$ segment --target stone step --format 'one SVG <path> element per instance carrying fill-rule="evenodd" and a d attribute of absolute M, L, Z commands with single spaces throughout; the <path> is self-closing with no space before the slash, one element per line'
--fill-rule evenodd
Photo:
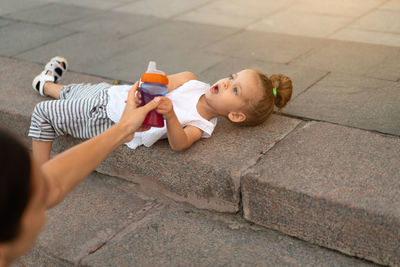
<path fill-rule="evenodd" d="M 139 186 L 124 180 L 97 173 L 93 173 L 67 197 L 63 203 L 48 212 L 46 225 L 33 250 L 18 260 L 13 266 L 194 266 L 220 266 L 265 265 L 282 266 L 290 265 L 303 266 L 375 266 L 374 264 L 314 245 L 247 222 L 237 215 L 218 213 L 199 210 L 188 205 L 175 202 L 154 191 L 145 191 Z"/>
<path fill-rule="evenodd" d="M 341 251 L 346 254 L 353 255 L 386 265 L 400 266 L 400 260 L 400 138 L 378 134 L 326 123 L 308 122 L 294 131 L 264 155 L 242 178 L 241 189 L 243 200 L 244 217 L 249 220 L 310 242 Z"/>
<path fill-rule="evenodd" d="M 252 128 L 238 128 L 221 119 L 212 138 L 199 141 L 186 151 L 177 153 L 172 151 L 165 140 L 158 142 L 150 148 L 141 147 L 135 150 L 122 146 L 109 156 L 97 170 L 104 174 L 116 176 L 152 189 L 173 199 L 190 203 L 198 208 L 234 213 L 243 212 L 246 219 L 278 230 L 311 242 L 384 264 L 399 265 L 399 210 L 400 204 L 399 193 L 399 138 L 379 135 L 374 133 L 325 123 L 312 123 L 277 115 L 273 115 L 266 124 Z M 30 145 L 27 135 L 31 114 L 36 103 L 48 99 L 39 96 L 31 88 L 32 77 L 41 71 L 42 66 L 28 62 L 0 57 L 0 79 L 2 86 L 0 93 L 0 121 L 16 132 Z M 69 72 L 64 83 L 79 82 L 99 82 L 105 79 Z M 54 147 L 55 154 L 81 141 L 72 138 L 57 138 Z"/>

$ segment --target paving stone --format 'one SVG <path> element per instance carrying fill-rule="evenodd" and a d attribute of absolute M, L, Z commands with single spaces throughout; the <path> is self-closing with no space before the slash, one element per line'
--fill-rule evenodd
<path fill-rule="evenodd" d="M 254 19 L 250 17 L 240 16 L 233 16 L 229 14 L 221 14 L 216 10 L 212 10 L 212 12 L 206 8 L 207 9 L 197 9 L 193 11 L 178 16 L 173 19 L 180 21 L 187 21 L 197 23 L 208 24 L 220 26 L 226 26 L 233 27 L 242 28 L 246 26 L 254 21 Z"/>
<path fill-rule="evenodd" d="M 257 266 L 373 266 L 372 264 L 348 257 L 335 252 L 319 248 L 296 239 L 281 235 L 273 231 L 250 226 L 246 223 L 231 216 L 200 213 L 189 209 L 168 209 L 161 212 L 158 216 L 154 216 L 148 221 L 121 233 L 95 253 L 84 259 L 83 263 L 92 266 L 120 266 L 130 262 L 140 266 L 241 266 L 248 265 Z"/>
<path fill-rule="evenodd" d="M 115 79 L 126 81 L 133 83 L 138 80 L 147 67 L 149 61 L 152 60 L 157 62 L 157 67 L 163 70 L 165 73 L 170 74 L 186 71 L 190 71 L 196 74 L 201 72 L 216 64 L 224 58 L 223 56 L 216 55 L 201 51 L 196 52 L 171 49 L 166 53 L 165 46 L 162 44 L 149 44 L 149 45 L 139 48 L 129 53 L 125 53 L 99 62 L 98 63 L 87 68 L 87 72 L 104 76 L 111 77 Z"/>
<path fill-rule="evenodd" d="M 74 266 L 71 262 L 65 261 L 54 256 L 45 253 L 45 252 L 38 249 L 33 249 L 32 251 L 28 252 L 28 254 L 22 256 L 15 261 L 11 266 L 14 267 L 40 266 L 57 267 L 70 267 Z"/>
<path fill-rule="evenodd" d="M 68 5 L 59 3 L 50 3 L 45 5 L 11 14 L 7 17 L 27 22 L 31 22 L 44 24 L 53 26 L 62 24 L 68 22 L 77 20 L 91 15 L 100 11 L 92 8 L 86 8 L 72 5 Z"/>
<path fill-rule="evenodd" d="M 138 193 L 135 185 L 122 180 L 109 177 L 97 173 L 93 173 L 68 196 L 63 203 L 48 212 L 46 227 L 41 234 L 37 243 L 36 248 L 65 260 L 76 264 L 81 259 L 105 244 L 110 239 L 116 234 L 127 226 L 160 209 L 163 205 L 157 202 L 155 198 Z"/>
<path fill-rule="evenodd" d="M 77 72 L 88 73 L 88 69 L 96 64 L 103 59 L 107 59 L 122 52 L 126 53 L 146 44 L 146 41 L 134 40 L 119 39 L 114 35 L 106 34 L 98 34 L 82 32 L 71 35 L 61 40 L 44 45 L 17 56 L 17 58 L 36 62 L 45 63 L 49 60 L 49 55 L 60 55 L 64 57 L 68 60 L 70 69 Z"/>
<path fill-rule="evenodd" d="M 392 11 L 386 10 L 375 10 L 361 18 L 351 25 L 351 27 L 373 31 L 385 32 L 389 32 L 399 34 L 400 32 L 400 10 L 396 11 L 390 10 Z"/>
<path fill-rule="evenodd" d="M 385 1 L 381 0 L 354 0 L 350 1 L 344 0 L 329 0 L 325 1 L 305 0 L 299 0 L 289 8 L 303 12 L 319 14 L 323 14 L 327 16 L 341 16 L 352 17 L 356 18 L 372 10 L 381 5 Z"/>
<path fill-rule="evenodd" d="M 400 150 L 400 139 L 346 127 L 325 123 L 312 122 L 298 129 L 271 149 L 242 178 L 243 209 L 245 218 L 256 223 L 269 227 L 310 242 L 342 251 L 347 254 L 371 260 L 378 263 L 396 266 L 400 264 L 399 244 L 400 236 L 400 175 L 400 163 L 398 155 Z"/>
<path fill-rule="evenodd" d="M 283 112 L 287 114 L 346 125 L 369 130 L 373 130 L 389 134 L 400 135 L 400 94 L 400 83 L 373 79 L 363 78 L 356 76 L 332 73 L 293 100 Z"/>
<path fill-rule="evenodd" d="M 193 52 L 205 46 L 224 38 L 229 38 L 230 35 L 237 31 L 237 29 L 230 27 L 224 27 L 205 25 L 187 22 L 171 21 L 171 22 L 163 24 L 130 36 L 126 39 L 133 40 L 142 40 L 153 45 L 156 44 L 164 46 L 165 53 L 168 53 L 172 50 L 189 51 Z"/>
<path fill-rule="evenodd" d="M 1 16 L 0 19 L 0 27 L 13 23 L 15 23 L 14 21 L 2 18 Z"/>
<path fill-rule="evenodd" d="M 175 19 L 179 20 L 195 22 L 222 26 L 226 26 L 242 28 L 252 22 L 259 18 L 273 13 L 286 6 L 291 2 L 290 0 L 275 2 L 275 3 L 267 1 L 262 2 L 260 1 L 246 1 L 246 3 L 237 0 L 233 1 L 223 0 L 214 1 L 207 4 L 194 10 L 175 17 Z"/>
<path fill-rule="evenodd" d="M 380 32 L 367 30 L 359 29 L 349 27 L 341 30 L 329 36 L 329 38 L 337 40 L 343 40 L 357 42 L 361 42 L 373 44 L 377 44 L 389 46 L 400 47 L 400 36 L 399 34 L 384 32 Z"/>
<path fill-rule="evenodd" d="M 155 16 L 157 17 L 168 18 L 195 8 L 202 5 L 208 1 L 206 0 L 172 0 L 168 1 L 168 5 L 165 5 L 163 0 L 139 0 L 132 3 L 113 9 L 116 11 L 125 12 L 134 14 L 149 15 Z"/>
<path fill-rule="evenodd" d="M 307 12 L 302 13 L 298 11 L 289 9 L 268 17 L 260 21 L 247 26 L 246 29 L 250 30 L 266 32 L 273 32 L 283 34 L 297 35 L 315 37 L 325 37 L 344 27 L 352 21 L 352 18 L 344 17 L 328 16 L 325 14 L 315 14 Z"/>
<path fill-rule="evenodd" d="M 327 74 L 326 72 L 305 67 L 294 67 L 283 64 L 266 62 L 255 60 L 234 58 L 230 57 L 201 73 L 197 76 L 199 80 L 205 80 L 212 84 L 222 78 L 246 68 L 252 68 L 261 70 L 269 76 L 275 73 L 281 73 L 286 75 L 291 78 L 294 86 L 292 97 L 293 99 L 302 92 L 318 81 Z"/>
<path fill-rule="evenodd" d="M 0 4 L 0 16 L 6 15 L 12 13 L 32 8 L 43 5 L 47 3 L 47 1 L 33 0 L 28 1 L 24 0 L 13 0 L 11 1 L 1 1 Z"/>
<path fill-rule="evenodd" d="M 136 32 L 147 28 L 160 23 L 165 22 L 165 20 L 149 16 L 137 15 L 133 16 L 130 14 L 112 11 L 107 10 L 77 21 L 72 21 L 61 26 L 76 31 L 88 32 L 100 34 L 107 33 L 112 33 L 118 36 L 122 37 Z"/>
<path fill-rule="evenodd" d="M 54 55 L 59 54 L 67 58 L 70 64 L 70 69 L 80 72 L 101 75 L 115 79 L 121 79 L 132 81 L 132 78 L 126 79 L 135 75 L 140 76 L 143 71 L 143 61 L 146 67 L 148 62 L 151 58 L 156 61 L 160 60 L 161 62 L 168 61 L 164 66 L 171 66 L 171 69 L 164 68 L 165 71 L 178 72 L 186 70 L 185 66 L 194 67 L 192 71 L 201 71 L 208 67 L 210 64 L 214 64 L 219 58 L 202 52 L 197 53 L 193 53 L 193 49 L 200 49 L 201 47 L 233 32 L 233 28 L 216 27 L 179 22 L 171 22 L 160 26 L 156 26 L 141 32 L 127 36 L 124 38 L 119 38 L 113 34 L 78 33 L 67 37 L 62 40 L 48 44 L 22 54 L 17 57 L 19 58 L 44 63 L 48 61 L 48 55 Z M 182 64 L 183 66 L 178 66 L 173 63 L 179 59 L 178 63 L 185 63 L 183 55 L 192 57 L 192 61 L 187 60 L 190 64 Z M 128 61 L 124 58 L 131 55 L 132 61 Z M 144 59 L 135 66 L 129 66 L 141 60 Z M 187 41 L 182 44 L 182 37 Z M 76 53 L 78 48 L 81 53 Z M 149 57 L 155 55 L 157 56 L 152 58 Z M 120 70 L 125 67 L 126 69 Z"/>
<path fill-rule="evenodd" d="M 399 56 L 399 48 L 358 43 L 341 41 L 331 41 L 328 45 L 316 48 L 310 52 L 302 56 L 290 63 L 290 65 L 295 65 L 306 66 L 320 69 L 349 74 L 368 75 L 371 71 L 380 69 L 378 67 L 386 61 Z M 393 79 L 393 73 L 381 73 L 382 75 L 376 78 L 387 79 Z"/>
<path fill-rule="evenodd" d="M 137 183 L 150 184 L 165 194 L 177 200 L 189 202 L 197 207 L 225 212 L 237 212 L 239 207 L 239 192 L 238 183 L 241 172 L 256 162 L 260 155 L 276 142 L 284 137 L 298 125 L 300 121 L 279 116 L 273 115 L 264 124 L 254 127 L 236 127 L 224 119 L 220 119 L 216 128 L 211 138 L 197 141 L 190 149 L 178 153 L 171 150 L 166 140 L 159 141 L 149 148 L 142 146 L 133 151 L 125 146 L 119 148 L 101 164 L 97 170 L 102 173 L 127 179 Z M 136 174 L 147 176 L 140 179 Z"/>
<path fill-rule="evenodd" d="M 400 11 L 400 2 L 395 0 L 393 0 L 386 2 L 386 3 L 379 7 L 379 9 L 386 10 L 395 10 Z"/>
<path fill-rule="evenodd" d="M 0 55 L 5 56 L 14 56 L 18 54 L 23 52 L 56 40 L 71 34 L 70 30 L 51 27 L 43 25 L 32 24 L 22 23 L 14 23 L 1 27 L 0 28 L 0 35 L 2 38 L 0 45 Z"/>
<path fill-rule="evenodd" d="M 228 56 L 240 57 L 240 58 L 260 60 L 281 63 L 287 63 L 300 56 L 312 49 L 326 44 L 326 40 L 303 37 L 298 37 L 279 34 L 250 31 L 241 31 L 241 32 L 231 36 L 222 39 L 218 42 L 207 47 L 206 50 L 212 52 Z"/>
<path fill-rule="evenodd" d="M 109 10 L 113 8 L 115 8 L 127 3 L 128 2 L 132 2 L 136 0 L 115 0 L 111 1 L 107 0 L 69 0 L 68 3 L 71 4 L 79 6 L 88 7 L 93 7 L 98 9 Z M 53 2 L 65 3 L 65 1 L 63 0 L 50 0 Z"/>
<path fill-rule="evenodd" d="M 373 67 L 365 74 L 369 77 L 371 77 L 380 79 L 383 77 L 388 80 L 400 82 L 400 49 L 398 49 L 397 52 L 390 56 L 391 57 L 386 57 L 382 62 Z"/>

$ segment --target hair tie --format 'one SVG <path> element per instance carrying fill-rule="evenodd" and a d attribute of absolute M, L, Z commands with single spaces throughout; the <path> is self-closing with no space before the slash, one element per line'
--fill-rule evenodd
<path fill-rule="evenodd" d="M 273 90 L 273 94 L 276 98 L 277 92 L 277 90 L 274 86 Z"/>

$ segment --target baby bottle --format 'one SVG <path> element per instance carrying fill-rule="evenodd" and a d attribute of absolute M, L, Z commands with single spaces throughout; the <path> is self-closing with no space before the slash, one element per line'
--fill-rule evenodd
<path fill-rule="evenodd" d="M 168 90 L 167 86 L 168 84 L 168 79 L 164 72 L 156 69 L 156 63 L 150 60 L 147 71 L 142 75 L 141 80 L 139 86 L 142 101 L 141 102 L 142 106 L 146 104 L 151 101 L 154 97 L 159 96 L 165 96 Z M 147 115 L 142 125 L 154 127 L 164 127 L 164 119 L 162 115 L 158 113 L 154 110 L 151 110 Z"/>

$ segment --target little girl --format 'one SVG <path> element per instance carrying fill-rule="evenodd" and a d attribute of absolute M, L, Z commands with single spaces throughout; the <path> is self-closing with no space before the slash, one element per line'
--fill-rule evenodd
<path fill-rule="evenodd" d="M 292 90 L 292 82 L 287 76 L 280 74 L 274 74 L 269 78 L 264 74 L 254 69 L 246 69 L 219 80 L 212 86 L 197 80 L 193 73 L 185 72 L 169 75 L 168 94 L 164 97 L 159 97 L 156 111 L 164 116 L 166 124 L 163 128 L 152 128 L 148 131 L 135 133 L 134 138 L 125 145 L 133 149 L 141 145 L 150 146 L 160 139 L 167 137 L 171 148 L 177 152 L 188 148 L 195 142 L 201 138 L 209 138 L 215 128 L 218 116 L 224 116 L 234 123 L 241 126 L 252 126 L 260 124 L 266 120 L 273 111 L 274 104 L 281 110 L 291 98 Z M 61 57 L 55 57 L 47 63 L 42 73 L 35 77 L 32 87 L 42 95 L 52 97 L 58 100 L 43 101 L 35 106 L 28 135 L 32 138 L 32 148 L 35 156 L 41 164 L 49 159 L 53 140 L 58 136 L 68 134 L 76 138 L 86 139 L 94 137 L 119 121 L 125 106 L 125 101 L 131 88 L 137 89 L 138 81 L 133 86 L 125 85 L 111 85 L 106 83 L 94 84 L 75 84 L 65 85 L 57 84 L 67 69 L 67 61 Z M 140 93 L 137 93 L 136 104 L 140 103 Z"/>

